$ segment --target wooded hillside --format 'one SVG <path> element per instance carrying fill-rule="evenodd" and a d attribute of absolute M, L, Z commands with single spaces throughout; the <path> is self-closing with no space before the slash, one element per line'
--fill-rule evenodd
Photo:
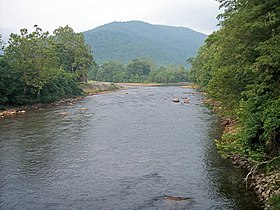
<path fill-rule="evenodd" d="M 90 45 L 94 55 L 95 61 L 99 64 L 112 60 L 117 60 L 126 63 L 134 59 L 144 57 L 153 60 L 159 65 L 186 65 L 186 59 L 195 56 L 198 49 L 203 43 L 207 36 L 206 35 L 187 28 L 158 25 L 152 25 L 144 22 L 136 21 L 131 21 L 127 22 L 114 22 L 95 28 L 95 29 L 84 32 L 85 42 Z"/>

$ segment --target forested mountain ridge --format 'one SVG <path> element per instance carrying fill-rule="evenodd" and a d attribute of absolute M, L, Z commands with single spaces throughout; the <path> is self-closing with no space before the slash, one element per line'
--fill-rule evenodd
<path fill-rule="evenodd" d="M 91 46 L 96 63 L 102 63 L 109 60 L 118 60 L 122 62 L 127 63 L 131 60 L 136 58 L 145 57 L 155 61 L 159 65 L 174 64 L 185 65 L 188 58 L 195 56 L 198 49 L 204 42 L 207 37 L 207 35 L 197 32 L 187 28 L 158 25 L 154 25 L 139 21 L 131 21 L 127 22 L 114 22 L 95 28 L 95 29 L 84 32 L 85 42 Z"/>

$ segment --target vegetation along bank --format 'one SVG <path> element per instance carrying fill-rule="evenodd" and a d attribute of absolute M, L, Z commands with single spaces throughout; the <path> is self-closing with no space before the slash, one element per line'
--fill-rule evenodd
<path fill-rule="evenodd" d="M 217 141 L 217 145 L 222 155 L 230 157 L 239 165 L 245 165 L 249 170 L 246 180 L 251 178 L 255 180 L 254 185 L 260 199 L 264 202 L 265 208 L 280 209 L 280 180 L 279 176 L 280 156 L 280 62 L 280 2 L 276 0 L 263 1 L 225 0 L 218 0 L 225 12 L 219 16 L 221 28 L 209 36 L 204 45 L 200 49 L 196 57 L 188 60 L 191 65 L 190 74 L 191 79 L 200 86 L 203 91 L 207 92 L 210 98 L 215 101 L 219 111 L 225 120 L 226 128 L 222 139 Z"/>
<path fill-rule="evenodd" d="M 59 101 L 68 98 L 74 98 L 86 94 L 92 94 L 107 87 L 89 87 L 93 84 L 86 84 L 88 79 L 106 82 L 112 82 L 165 83 L 170 83 L 183 82 L 188 80 L 188 72 L 183 65 L 157 66 L 154 61 L 144 58 L 137 58 L 132 60 L 127 64 L 117 61 L 108 61 L 98 65 L 94 61 L 90 47 L 86 44 L 82 33 L 75 33 L 70 26 L 60 27 L 54 31 L 52 36 L 48 32 L 44 32 L 35 24 L 33 33 L 25 29 L 21 29 L 19 34 L 11 34 L 8 45 L 0 41 L 4 54 L 0 56 L 0 109 L 11 106 L 20 106 L 31 105 L 40 103 L 47 104 Z M 111 85 L 108 89 L 112 89 L 116 88 Z"/>
<path fill-rule="evenodd" d="M 44 32 L 35 24 L 34 31 L 29 33 L 27 29 L 21 29 L 19 34 L 11 34 L 8 45 L 5 48 L 2 41 L 4 54 L 0 58 L 0 102 L 1 106 L 18 105 L 27 105 L 41 103 L 49 103 L 66 98 L 80 96 L 83 90 L 78 86 L 82 82 L 86 82 L 89 68 L 93 65 L 93 57 L 88 46 L 85 44 L 83 36 L 81 33 L 76 34 L 70 26 L 60 27 L 54 31 L 52 36 L 48 32 Z"/>

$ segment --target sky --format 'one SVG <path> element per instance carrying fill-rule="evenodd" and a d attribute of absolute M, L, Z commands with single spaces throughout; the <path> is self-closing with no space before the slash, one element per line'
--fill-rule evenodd
<path fill-rule="evenodd" d="M 0 34 L 6 39 L 10 33 L 19 33 L 20 28 L 27 28 L 32 30 L 32 26 L 36 24 L 45 31 L 53 32 L 58 27 L 68 25 L 73 28 L 75 32 L 83 32 L 114 21 L 124 21 L 137 20 L 155 24 L 174 26 L 187 27 L 202 33 L 209 34 L 218 29 L 216 25 L 218 22 L 216 18 L 222 11 L 218 9 L 219 3 L 214 0 L 0 0 Z"/>

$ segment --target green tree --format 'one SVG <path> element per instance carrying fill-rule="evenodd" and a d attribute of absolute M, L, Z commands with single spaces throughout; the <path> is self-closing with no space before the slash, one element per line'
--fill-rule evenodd
<path fill-rule="evenodd" d="M 149 80 L 150 82 L 165 83 L 169 83 L 184 82 L 188 81 L 188 73 L 183 66 L 179 65 L 180 66 L 160 66 L 159 68 L 155 69 L 152 70 L 149 75 Z"/>
<path fill-rule="evenodd" d="M 2 39 L 2 35 L 0 33 L 0 51 L 4 50 L 4 41 Z"/>
<path fill-rule="evenodd" d="M 27 29 L 21 29 L 21 35 L 11 34 L 8 47 L 5 50 L 4 58 L 10 67 L 20 75 L 20 80 L 24 82 L 23 95 L 27 93 L 28 88 L 36 89 L 37 95 L 39 99 L 41 90 L 44 86 L 52 77 L 57 66 L 57 61 L 55 57 L 52 41 L 49 37 L 47 32 L 43 32 L 39 27 L 35 27 L 35 31 L 28 33 Z"/>
<path fill-rule="evenodd" d="M 96 79 L 100 81 L 115 82 L 121 82 L 125 76 L 125 65 L 122 63 L 118 61 L 108 61 L 99 66 L 98 70 L 96 74 Z"/>
<path fill-rule="evenodd" d="M 2 104 L 6 104 L 12 102 L 16 100 L 16 92 L 20 92 L 23 86 L 23 85 L 20 79 L 20 75 L 13 71 L 6 61 L 5 61 L 3 56 L 0 56 L 0 105 Z"/>
<path fill-rule="evenodd" d="M 135 59 L 131 61 L 130 62 L 127 66 L 126 70 L 129 75 L 134 76 L 138 75 L 139 76 L 145 76 L 149 75 L 150 72 L 155 65 L 154 64 L 152 61 L 145 59 L 141 58 L 143 59 Z"/>
<path fill-rule="evenodd" d="M 254 1 L 256 0 L 219 0 L 221 7 L 225 7 L 225 12 L 219 16 L 221 19 L 220 25 L 221 29 L 209 36 L 204 45 L 199 51 L 195 58 L 188 61 L 191 63 L 190 77 L 204 89 L 208 92 L 211 97 L 219 101 L 230 116 L 238 119 L 241 124 L 241 132 L 240 139 L 245 147 L 250 149 L 246 151 L 262 151 L 268 155 L 277 155 L 280 150 L 280 120 L 279 99 L 280 95 L 279 88 L 280 81 L 279 76 L 279 72 L 280 66 L 279 62 L 280 46 L 279 42 L 280 38 L 280 2 L 276 0 Z"/>
<path fill-rule="evenodd" d="M 9 45 L 4 49 L 4 53 L 0 58 L 0 104 L 5 105 L 9 104 L 11 105 L 18 104 L 22 105 L 27 104 L 32 104 L 41 102 L 46 103 L 52 102 L 67 97 L 72 97 L 81 94 L 81 90 L 78 86 L 77 80 L 85 80 L 86 75 L 85 71 L 86 61 L 92 59 L 92 55 L 89 59 L 88 51 L 83 54 L 83 50 L 76 51 L 77 55 L 74 55 L 74 61 L 79 64 L 80 67 L 74 72 L 67 71 L 62 64 L 61 58 L 67 58 L 68 54 L 68 51 L 63 51 L 62 45 L 57 42 L 57 38 L 50 36 L 48 32 L 44 32 L 36 25 L 34 31 L 30 33 L 25 29 L 20 29 L 20 34 L 10 34 Z M 77 40 L 82 44 L 81 36 L 76 36 Z"/>
<path fill-rule="evenodd" d="M 92 54 L 89 46 L 85 44 L 84 37 L 82 33 L 75 33 L 73 29 L 67 25 L 68 26 L 60 27 L 54 31 L 54 38 L 56 42 L 57 55 L 59 59 L 61 68 L 62 68 L 69 72 L 74 73 L 77 77 L 79 81 L 86 82 L 87 80 L 88 74 L 94 63 Z"/>

